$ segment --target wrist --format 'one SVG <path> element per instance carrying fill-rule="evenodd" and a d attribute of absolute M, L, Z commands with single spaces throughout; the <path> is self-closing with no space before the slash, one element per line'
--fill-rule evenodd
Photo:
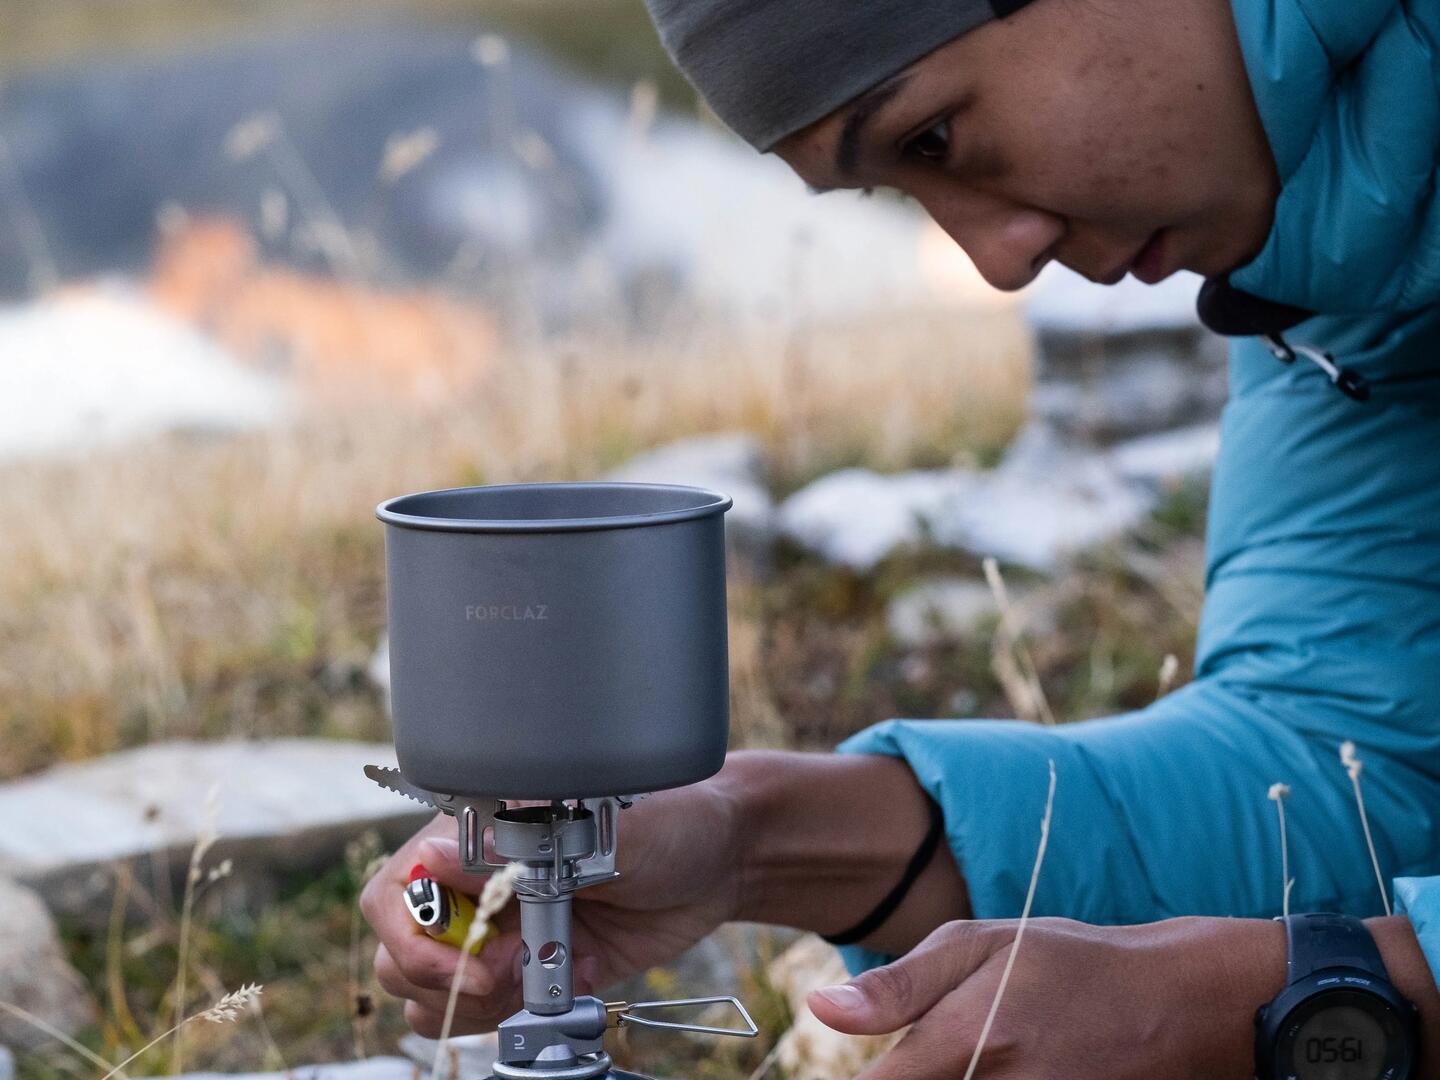
<path fill-rule="evenodd" d="M 1420 1042 L 1420 1060 L 1416 1075 L 1422 1077 L 1440 1076 L 1440 1003 L 1440 990 L 1408 918 L 1401 916 L 1367 919 L 1365 924 L 1374 938 L 1392 985 L 1419 1010 Z"/>
<path fill-rule="evenodd" d="M 775 819 L 774 788 L 784 772 L 784 759 L 791 754 L 763 751 L 737 751 L 728 755 L 724 768 L 708 784 L 721 809 L 721 815 L 726 824 L 726 841 L 737 884 L 731 919 L 742 921 L 766 922 L 765 897 L 767 890 L 764 871 L 769 861 L 764 848 Z"/>
<path fill-rule="evenodd" d="M 846 930 L 870 913 L 895 885 L 930 826 L 930 803 L 905 762 L 877 756 L 756 751 L 733 754 L 715 783 L 732 805 L 737 847 L 734 863 L 741 872 L 736 918 L 775 923 L 827 935 Z M 964 884 L 949 848 L 944 843 L 898 909 L 865 945 L 889 952 L 904 952 L 941 923 L 970 915 Z"/>

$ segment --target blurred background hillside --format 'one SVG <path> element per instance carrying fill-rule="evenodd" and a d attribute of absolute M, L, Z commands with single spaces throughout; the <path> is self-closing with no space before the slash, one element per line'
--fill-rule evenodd
<path fill-rule="evenodd" d="M 415 825 L 405 808 L 369 798 L 357 767 L 388 744 L 381 535 L 373 505 L 403 490 L 492 482 L 615 477 L 703 483 L 737 495 L 730 521 L 734 745 L 820 749 L 889 716 L 1075 719 L 1141 706 L 1187 678 L 1199 608 L 1206 481 L 1224 387 L 1219 349 L 1190 315 L 1195 282 L 1099 290 L 1056 268 L 1019 297 L 993 293 L 949 241 L 902 202 L 844 192 L 815 198 L 776 161 L 760 158 L 717 127 L 667 65 L 637 0 L 7 0 L 0 7 L 0 702 L 0 893 L 0 999 L 23 1005 L 113 1062 L 226 989 L 263 981 L 265 1010 L 232 1029 L 188 1033 L 184 1066 L 238 1072 L 403 1054 L 400 1009 L 369 984 L 370 942 L 353 903 L 371 858 Z M 735 1050 L 637 1038 L 623 1060 L 648 1071 L 747 1077 L 792 1023 L 792 997 L 770 961 L 784 942 L 751 931 L 649 978 L 651 987 L 722 991 L 717 976 L 756 1002 L 766 1040 Z M 35 1027 L 0 1017 L 25 1078 L 96 1071 Z M 216 831 L 193 905 L 183 886 L 214 788 Z M 169 1041 L 128 1068 L 140 1076 L 180 1065 Z M 983 560 L 998 560 L 1010 602 L 999 602 Z M 794 1053 L 769 1067 L 806 1076 Z"/>

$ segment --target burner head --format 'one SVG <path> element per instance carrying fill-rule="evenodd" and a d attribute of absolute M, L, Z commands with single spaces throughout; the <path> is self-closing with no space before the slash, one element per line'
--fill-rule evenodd
<path fill-rule="evenodd" d="M 397 755 L 405 778 L 428 791 L 512 799 L 562 799 L 633 794 L 695 783 L 720 770 L 728 737 L 724 515 L 732 500 L 711 490 L 663 485 L 594 483 L 507 485 L 428 492 L 388 500 L 376 511 L 386 528 L 392 708 Z"/>

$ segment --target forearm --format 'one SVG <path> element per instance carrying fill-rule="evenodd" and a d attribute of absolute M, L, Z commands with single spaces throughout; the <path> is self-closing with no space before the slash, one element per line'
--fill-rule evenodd
<path fill-rule="evenodd" d="M 900 879 L 931 824 L 927 800 L 907 764 L 887 757 L 754 751 L 733 754 L 716 782 L 726 793 L 737 815 L 742 876 L 739 918 L 830 934 L 848 929 L 875 908 Z M 898 909 L 864 945 L 875 950 L 897 953 L 907 951 L 942 923 L 971 914 L 964 883 L 949 846 L 943 842 Z"/>
<path fill-rule="evenodd" d="M 1415 1075 L 1422 1080 L 1440 1079 L 1440 989 L 1423 953 L 1409 919 L 1402 916 L 1366 920 L 1366 925 L 1376 940 L 1391 981 L 1400 992 L 1420 1010 L 1421 1064 Z"/>

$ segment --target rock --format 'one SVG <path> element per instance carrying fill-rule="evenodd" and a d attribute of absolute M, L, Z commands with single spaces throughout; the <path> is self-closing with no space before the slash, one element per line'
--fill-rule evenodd
<path fill-rule="evenodd" d="M 0 876 L 0 999 L 31 1013 L 69 1036 L 95 1019 L 97 1010 L 82 977 L 66 960 L 56 929 L 39 894 Z M 26 1051 L 54 1042 L 54 1037 L 5 1011 L 0 1011 L 0 1040 Z M 0 1047 L 0 1077 L 14 1072 L 9 1052 Z"/>
<path fill-rule="evenodd" d="M 1033 424 L 1022 433 L 997 469 L 977 476 L 966 498 L 952 503 L 933 527 L 936 541 L 1043 572 L 1053 572 L 1073 556 L 1119 537 L 1142 521 L 1156 503 L 1154 494 L 1125 480 L 1104 456 L 1063 443 L 1043 427 Z"/>
<path fill-rule="evenodd" d="M 245 368 L 194 330 L 132 294 L 117 289 L 65 294 L 0 312 L 0 459 L 65 452 L 171 431 L 198 432 L 233 431 L 269 425 L 282 419 L 286 399 L 276 381 Z"/>
<path fill-rule="evenodd" d="M 961 470 L 922 470 L 886 476 L 860 467 L 829 473 L 787 498 L 779 508 L 780 529 L 787 537 L 835 563 L 866 571 L 896 550 L 920 544 L 925 538 L 928 524 L 974 487 L 974 474 Z"/>
<path fill-rule="evenodd" d="M 895 551 L 927 541 L 1051 573 L 1075 555 L 1116 538 L 1139 523 L 1155 505 L 1155 493 L 1124 478 L 1105 455 L 1064 443 L 1043 425 L 1032 425 L 1018 438 L 998 468 L 987 472 L 960 470 L 915 471 L 887 477 L 864 469 L 848 469 L 825 476 L 790 497 L 780 507 L 781 530 L 789 537 L 835 563 L 866 571 Z"/>
<path fill-rule="evenodd" d="M 758 440 L 748 433 L 737 432 L 692 437 L 669 443 L 632 459 L 607 474 L 604 479 L 609 481 L 690 485 L 709 488 L 731 496 L 735 503 L 726 515 L 727 537 L 744 550 L 755 553 L 767 550 L 774 535 L 774 507 L 766 486 L 766 465 L 764 452 Z"/>
<path fill-rule="evenodd" d="M 52 770 L 0 785 L 0 872 L 39 890 L 53 908 L 93 919 L 105 917 L 106 907 L 95 910 L 94 899 L 109 892 L 111 863 L 147 855 L 152 872 L 178 881 L 187 866 L 190 851 L 205 824 L 207 799 L 214 790 L 218 843 L 209 861 L 232 858 L 235 878 L 261 885 L 282 873 L 335 864 L 348 841 L 373 829 L 388 843 L 398 843 L 433 813 L 372 783 L 362 773 L 364 764 L 394 764 L 392 746 L 297 738 L 250 742 L 162 743 Z"/>
<path fill-rule="evenodd" d="M 233 1073 L 199 1072 L 183 1074 L 177 1080 L 390 1080 L 418 1080 L 416 1066 L 409 1058 L 387 1056 L 360 1060 L 297 1066 L 283 1072 Z"/>
<path fill-rule="evenodd" d="M 499 1057 L 498 1036 L 493 1033 L 456 1036 L 447 1041 L 441 1072 L 442 1076 L 477 1078 L 490 1076 L 492 1066 Z M 413 1064 L 429 1072 L 434 1063 L 438 1041 L 411 1032 L 399 1038 L 398 1047 Z"/>
<path fill-rule="evenodd" d="M 940 577 L 919 582 L 894 597 L 887 608 L 887 624 L 890 634 L 904 648 L 921 648 L 950 641 L 961 640 L 974 633 L 985 620 L 997 612 L 993 591 L 985 581 L 958 577 Z"/>
<path fill-rule="evenodd" d="M 1030 295 L 1026 313 L 1039 338 L 1035 385 L 1031 394 L 1031 412 L 1070 439 L 1094 445 L 1215 419 L 1227 396 L 1225 342 L 1199 325 L 1193 306 L 1201 279 L 1191 274 L 1178 274 L 1156 287 L 1146 287 L 1129 279 L 1114 287 L 1096 286 L 1063 269 L 1046 270 Z"/>
<path fill-rule="evenodd" d="M 1119 474 L 1129 480 L 1157 484 L 1165 484 L 1212 472 L 1219 451 L 1220 433 L 1218 424 L 1201 424 L 1172 431 L 1134 439 L 1111 448 L 1109 456 Z"/>
<path fill-rule="evenodd" d="M 1065 359 L 1065 348 L 1049 340 L 1041 342 L 1038 378 L 1030 397 L 1031 413 L 1074 440 L 1096 444 L 1216 419 L 1227 395 L 1223 345 L 1219 338 L 1201 332 L 1152 336 L 1127 342 L 1110 339 L 1074 349 L 1075 361 Z"/>
<path fill-rule="evenodd" d="M 807 996 L 814 989 L 847 981 L 848 974 L 838 952 L 818 937 L 808 934 L 794 944 L 772 963 L 768 973 L 769 981 L 789 1002 L 794 1021 L 779 1043 L 777 1061 L 788 1080 L 833 1080 L 840 1077 L 853 1077 L 898 1041 L 903 1032 L 882 1036 L 847 1036 L 830 1029 L 816 1019 L 806 1003 Z"/>

